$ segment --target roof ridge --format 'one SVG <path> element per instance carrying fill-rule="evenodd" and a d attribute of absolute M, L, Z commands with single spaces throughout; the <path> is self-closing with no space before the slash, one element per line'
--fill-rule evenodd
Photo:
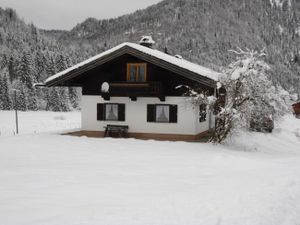
<path fill-rule="evenodd" d="M 156 49 L 152 49 L 135 43 L 128 42 L 124 42 L 114 47 L 94 56 L 60 72 L 52 76 L 45 80 L 45 84 L 46 84 L 66 75 L 71 72 L 102 58 L 103 57 L 123 48 L 127 46 L 134 49 L 138 51 L 159 59 L 174 65 L 190 71 L 199 75 L 210 79 L 216 81 L 218 80 L 220 73 L 208 68 L 187 60 L 183 59 L 176 58 L 176 57 L 165 53 Z"/>

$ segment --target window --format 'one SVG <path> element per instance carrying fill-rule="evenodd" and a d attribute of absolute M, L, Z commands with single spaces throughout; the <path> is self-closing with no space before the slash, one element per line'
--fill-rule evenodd
<path fill-rule="evenodd" d="M 145 63 L 137 63 L 133 64 L 127 64 L 127 81 L 132 82 L 146 82 L 147 66 L 147 64 Z"/>
<path fill-rule="evenodd" d="M 177 110 L 177 105 L 147 105 L 147 121 L 149 122 L 168 123 L 177 123 L 177 114 L 178 108 Z"/>
<path fill-rule="evenodd" d="M 156 105 L 156 122 L 169 122 L 170 115 L 169 110 L 170 112 L 169 107 L 171 106 L 165 105 Z"/>
<path fill-rule="evenodd" d="M 106 104 L 105 111 L 105 120 L 108 121 L 118 121 L 118 104 Z"/>
<path fill-rule="evenodd" d="M 106 104 L 98 104 L 97 107 L 97 120 L 100 121 L 125 121 L 125 104 L 121 104 L 110 103 Z"/>
<path fill-rule="evenodd" d="M 200 122 L 204 122 L 206 121 L 207 113 L 207 108 L 206 104 L 201 104 L 199 107 L 199 122 L 202 123 Z"/>

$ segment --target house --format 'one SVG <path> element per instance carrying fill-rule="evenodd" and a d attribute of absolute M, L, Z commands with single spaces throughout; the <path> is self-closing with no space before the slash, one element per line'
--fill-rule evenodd
<path fill-rule="evenodd" d="M 191 103 L 190 98 L 182 95 L 187 91 L 177 87 L 185 85 L 199 88 L 204 92 L 210 95 L 216 95 L 216 82 L 220 74 L 212 70 L 187 61 L 180 57 L 170 55 L 152 48 L 153 40 L 149 37 L 143 37 L 140 44 L 130 43 L 124 43 L 74 66 L 49 78 L 45 82 L 45 86 L 49 87 L 60 86 L 67 86 L 82 87 L 82 131 L 76 134 L 97 137 L 101 137 L 112 134 L 116 131 L 121 135 L 126 135 L 130 137 L 146 139 L 175 140 L 195 140 L 206 134 L 214 125 L 214 118 L 212 113 L 207 111 L 205 106 L 196 107 Z"/>
<path fill-rule="evenodd" d="M 294 112 L 295 116 L 300 119 L 300 100 L 296 102 L 292 105 Z"/>

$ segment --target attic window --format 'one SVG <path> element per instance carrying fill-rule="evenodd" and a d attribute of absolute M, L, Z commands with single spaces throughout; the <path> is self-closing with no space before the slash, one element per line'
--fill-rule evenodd
<path fill-rule="evenodd" d="M 147 68 L 147 64 L 145 63 L 131 63 L 127 64 L 127 81 L 130 82 L 146 82 Z"/>

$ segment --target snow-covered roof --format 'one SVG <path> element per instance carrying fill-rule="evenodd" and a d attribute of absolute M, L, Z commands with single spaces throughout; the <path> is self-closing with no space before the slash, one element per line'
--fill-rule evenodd
<path fill-rule="evenodd" d="M 99 54 L 73 66 L 50 77 L 45 81 L 45 86 L 55 81 L 63 78 L 69 74 L 75 72 L 80 69 L 83 68 L 89 64 L 101 59 L 106 56 L 124 48 L 128 47 L 155 58 L 169 63 L 175 66 L 182 68 L 199 75 L 210 79 L 214 81 L 218 80 L 220 73 L 217 72 L 210 69 L 188 61 L 183 59 L 180 59 L 174 56 L 169 55 L 163 52 L 153 49 L 137 44 L 126 42 Z"/>
<path fill-rule="evenodd" d="M 292 106 L 294 106 L 300 104 L 300 98 L 299 100 L 292 102 Z"/>

